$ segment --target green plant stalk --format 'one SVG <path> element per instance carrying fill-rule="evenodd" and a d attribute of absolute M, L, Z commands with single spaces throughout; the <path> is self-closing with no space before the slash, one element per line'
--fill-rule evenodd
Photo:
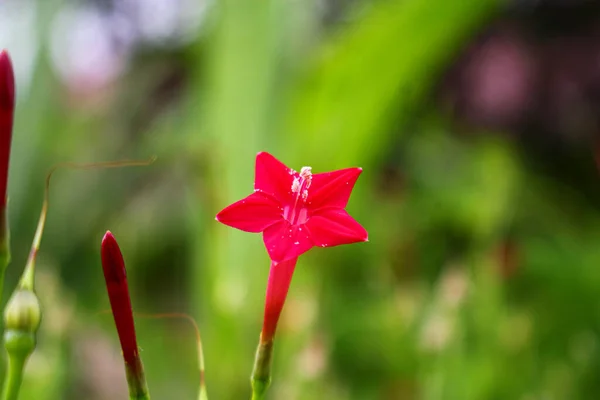
<path fill-rule="evenodd" d="M 18 398 L 26 361 L 36 348 L 36 334 L 39 327 L 41 315 L 39 303 L 34 291 L 35 262 L 44 228 L 48 206 L 47 197 L 47 186 L 46 188 L 46 196 L 43 204 L 30 253 L 23 273 L 16 289 L 7 304 L 4 311 L 4 342 L 8 357 L 8 368 L 3 387 L 3 400 L 12 400 Z"/>
<path fill-rule="evenodd" d="M 194 327 L 196 335 L 197 347 L 198 365 L 199 369 L 200 383 L 198 399 L 201 400 L 208 400 L 205 379 L 205 366 L 203 349 L 202 344 L 199 327 L 195 321 L 192 317 L 187 317 L 188 321 L 190 321 Z"/>
<path fill-rule="evenodd" d="M 275 92 L 280 89 L 278 76 L 281 63 L 279 42 L 285 35 L 280 29 L 284 20 L 281 6 L 285 2 L 244 0 L 224 0 L 221 5 L 216 28 L 207 46 L 199 46 L 198 59 L 205 65 L 193 81 L 190 117 L 186 123 L 186 141 L 189 154 L 203 154 L 208 145 L 214 150 L 204 158 L 208 162 L 196 173 L 197 178 L 188 192 L 190 204 L 198 204 L 198 193 L 206 193 L 206 207 L 217 211 L 219 207 L 245 195 L 247 185 L 252 176 L 252 159 L 257 152 L 274 143 L 279 136 L 272 123 L 273 107 L 277 100 Z M 206 265 L 208 268 L 193 268 L 195 284 L 189 286 L 193 304 L 202 305 L 202 309 L 195 310 L 196 315 L 202 315 L 202 320 L 212 322 L 203 326 L 203 335 L 212 343 L 206 350 L 207 359 L 218 359 L 220 363 L 230 367 L 213 376 L 210 398 L 234 398 L 235 386 L 229 383 L 240 380 L 239 372 L 244 370 L 244 360 L 238 356 L 253 350 L 248 348 L 239 332 L 239 318 L 219 307 L 209 307 L 206 298 L 217 292 L 220 282 L 237 287 L 238 283 L 260 288 L 259 274 L 249 276 L 250 281 L 241 279 L 243 268 L 249 260 L 263 253 L 250 236 L 232 235 L 214 221 L 214 217 L 194 206 L 194 217 L 188 219 L 195 244 L 192 265 Z M 204 101 L 208 105 L 202 113 L 192 112 L 195 101 Z M 250 304 L 246 302 L 239 311 L 246 321 L 251 312 Z M 198 129 L 205 131 L 207 135 L 196 135 Z M 211 244 L 210 249 L 203 245 L 208 239 Z M 252 46 L 248 46 L 248 38 L 252 38 Z M 226 158 L 216 154 L 227 154 Z M 203 54 L 208 50 L 210 57 Z M 200 251 L 201 246 L 208 251 Z M 246 368 L 250 365 L 246 359 Z"/>
<path fill-rule="evenodd" d="M 39 327 L 41 316 L 40 304 L 34 290 L 35 278 L 35 264 L 45 226 L 49 203 L 49 190 L 51 177 L 58 168 L 65 167 L 79 169 L 109 168 L 125 166 L 139 166 L 151 164 L 156 158 L 152 157 L 149 161 L 132 161 L 128 160 L 112 162 L 104 162 L 84 164 L 68 163 L 57 164 L 50 171 L 46 177 L 44 199 L 32 245 L 25 268 L 16 289 L 4 310 L 4 319 L 5 325 L 4 342 L 8 355 L 8 367 L 7 378 L 4 383 L 2 400 L 17 400 L 22 380 L 24 367 L 28 358 L 36 348 L 36 334 Z M 130 384 L 130 399 L 150 400 L 143 372 L 143 368 L 140 360 L 139 364 L 127 369 L 127 379 Z M 6 207 L 0 213 L 0 263 L 10 261 L 10 256 L 8 244 L 8 227 L 6 219 Z M 3 283 L 5 267 L 0 272 L 2 276 L 0 284 Z M 137 385 L 133 391 L 131 384 L 134 380 Z M 131 372 L 138 372 L 131 381 Z M 4 265 L 0 264 L 0 268 Z"/>
<path fill-rule="evenodd" d="M 10 233 L 8 225 L 7 210 L 7 206 L 0 210 L 0 302 L 2 299 L 3 292 L 5 273 L 7 268 L 9 264 L 11 259 L 10 248 Z"/>
<path fill-rule="evenodd" d="M 154 318 L 179 318 L 188 321 L 194 329 L 196 337 L 199 379 L 199 385 L 198 400 L 208 400 L 207 391 L 205 381 L 205 367 L 204 356 L 200 331 L 199 327 L 194 318 L 187 314 L 181 313 L 170 313 L 166 314 L 162 314 L 142 315 L 142 316 Z M 140 316 L 139 312 L 137 315 Z"/>
<path fill-rule="evenodd" d="M 202 346 L 200 338 L 199 330 L 194 320 L 191 319 L 196 329 L 197 336 L 198 350 L 199 369 L 200 373 L 200 382 L 199 395 L 198 400 L 208 400 L 208 398 L 205 381 L 205 367 L 203 353 Z"/>
<path fill-rule="evenodd" d="M 23 377 L 23 373 L 25 364 L 35 347 L 35 335 L 28 332 L 9 330 L 5 331 L 5 341 L 8 354 L 8 368 L 4 383 L 2 394 L 2 400 L 14 400 L 18 399 L 20 389 Z"/>
<path fill-rule="evenodd" d="M 14 400 L 18 399 L 20 388 L 22 382 L 24 366 L 27 359 L 13 355 L 9 354 L 8 361 L 8 367 L 3 390 L 2 399 L 5 400 Z"/>
<path fill-rule="evenodd" d="M 257 349 L 254 366 L 251 377 L 252 395 L 252 400 L 261 400 L 265 398 L 265 394 L 271 383 L 271 369 L 273 349 L 273 339 L 266 342 L 261 340 Z"/>
<path fill-rule="evenodd" d="M 148 388 L 141 359 L 139 356 L 136 360 L 136 365 L 126 365 L 126 374 L 129 390 L 129 394 L 130 400 L 150 400 L 150 397 Z"/>
<path fill-rule="evenodd" d="M 199 395 L 198 399 L 201 400 L 208 400 L 207 392 L 205 386 L 202 386 L 200 389 Z"/>

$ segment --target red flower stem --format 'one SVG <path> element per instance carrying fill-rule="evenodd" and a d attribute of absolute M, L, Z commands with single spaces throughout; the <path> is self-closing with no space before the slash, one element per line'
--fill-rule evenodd
<path fill-rule="evenodd" d="M 255 361 L 251 377 L 252 391 L 253 389 L 252 400 L 263 399 L 271 381 L 271 369 L 274 339 L 278 323 L 288 292 L 291 282 L 294 270 L 297 262 L 297 257 L 280 263 L 271 262 L 269 277 L 267 286 L 264 317 L 263 326 L 258 347 L 256 352 Z"/>
<path fill-rule="evenodd" d="M 261 342 L 266 343 L 272 341 L 274 337 L 279 319 L 285 302 L 297 261 L 297 257 L 280 263 L 271 262 L 271 264 L 267 286 L 265 304 L 263 326 L 261 334 Z"/>

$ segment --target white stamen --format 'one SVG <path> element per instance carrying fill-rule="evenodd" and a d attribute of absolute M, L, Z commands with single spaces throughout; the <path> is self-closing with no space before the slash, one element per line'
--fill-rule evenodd
<path fill-rule="evenodd" d="M 301 185 L 300 183 L 300 179 L 297 177 L 295 177 L 293 181 L 291 189 L 292 191 L 292 193 L 298 193 L 300 190 Z"/>
<path fill-rule="evenodd" d="M 291 189 L 292 193 L 299 194 L 303 200 L 306 200 L 308 196 L 308 190 L 310 187 L 312 180 L 312 171 L 311 173 L 312 168 L 308 166 L 303 166 L 298 176 L 294 178 Z"/>
<path fill-rule="evenodd" d="M 306 179 L 312 175 L 311 170 L 313 169 L 309 166 L 305 166 L 301 168 L 300 175 L 301 177 Z"/>
<path fill-rule="evenodd" d="M 294 178 L 291 187 L 291 192 L 294 198 L 294 203 L 284 209 L 284 217 L 293 225 L 305 223 L 308 215 L 305 206 L 308 196 L 308 190 L 311 184 L 312 178 L 312 167 L 305 166 L 301 168 L 299 173 L 294 172 Z M 290 232 L 290 239 L 292 236 Z"/>

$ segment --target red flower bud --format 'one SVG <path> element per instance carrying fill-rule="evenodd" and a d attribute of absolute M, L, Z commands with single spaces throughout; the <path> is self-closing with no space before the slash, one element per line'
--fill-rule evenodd
<path fill-rule="evenodd" d="M 15 103 L 14 75 L 11 60 L 5 49 L 0 52 L 0 209 L 4 209 L 6 204 L 6 198 L 9 162 L 12 134 L 13 119 Z"/>
<path fill-rule="evenodd" d="M 108 231 L 102 240 L 101 251 L 102 264 L 109 298 L 125 361 L 128 364 L 134 364 L 134 360 L 138 355 L 138 351 L 131 304 L 128 287 L 124 262 L 120 249 L 112 233 Z"/>
<path fill-rule="evenodd" d="M 139 354 L 136 336 L 124 261 L 119 247 L 111 232 L 107 231 L 102 241 L 101 250 L 102 263 L 109 299 L 119 338 L 125 363 L 128 383 L 132 397 L 147 394 L 147 388 L 144 376 L 143 367 Z"/>

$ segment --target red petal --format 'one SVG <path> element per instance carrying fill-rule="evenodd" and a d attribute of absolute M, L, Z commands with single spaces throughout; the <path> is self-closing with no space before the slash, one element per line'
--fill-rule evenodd
<path fill-rule="evenodd" d="M 267 251 L 272 261 L 277 262 L 282 262 L 290 259 L 295 258 L 304 253 L 314 246 L 310 238 L 309 233 L 304 225 L 298 225 L 292 226 L 287 220 L 283 220 L 278 223 L 271 226 L 264 231 L 263 238 Z"/>
<path fill-rule="evenodd" d="M 310 232 L 310 236 L 315 246 L 328 247 L 366 241 L 368 240 L 368 232 L 344 210 L 338 209 L 329 209 L 312 216 L 305 225 Z"/>
<path fill-rule="evenodd" d="M 291 200 L 291 188 L 294 176 L 294 171 L 289 168 L 270 154 L 266 152 L 261 152 L 256 155 L 255 172 L 255 179 L 254 186 L 255 190 L 259 191 L 274 197 L 282 204 Z"/>
<path fill-rule="evenodd" d="M 362 171 L 362 168 L 348 168 L 346 169 L 338 170 L 325 173 L 320 173 L 312 175 L 312 182 L 308 194 L 307 203 L 313 211 L 322 208 L 345 208 L 347 204 L 355 183 Z"/>
<path fill-rule="evenodd" d="M 270 226 L 281 220 L 283 211 L 275 200 L 258 192 L 257 192 L 227 207 L 217 214 L 216 219 L 220 222 L 224 224 L 244 231 L 256 233 L 261 232 Z"/>

